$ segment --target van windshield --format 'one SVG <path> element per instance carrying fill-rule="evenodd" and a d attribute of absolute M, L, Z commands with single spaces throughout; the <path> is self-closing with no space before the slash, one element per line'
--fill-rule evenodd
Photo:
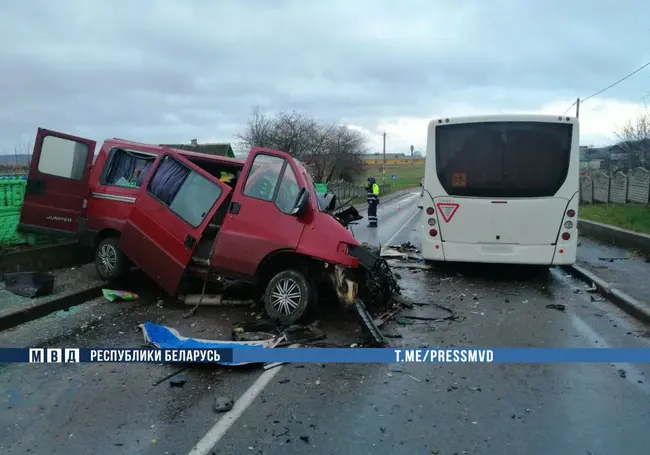
<path fill-rule="evenodd" d="M 436 126 L 435 153 L 437 175 L 447 194 L 454 196 L 485 197 L 549 197 L 555 195 L 566 179 L 570 162 L 572 134 L 572 125 L 563 123 L 523 122 L 484 122 Z"/>

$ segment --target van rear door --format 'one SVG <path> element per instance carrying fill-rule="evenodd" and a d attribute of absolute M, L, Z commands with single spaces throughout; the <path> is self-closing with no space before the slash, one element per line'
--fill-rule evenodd
<path fill-rule="evenodd" d="M 87 204 L 88 191 L 88 180 L 93 160 L 96 141 L 39 128 L 37 132 L 18 229 L 23 232 L 34 232 L 60 236 L 75 237 L 85 228 L 84 211 Z"/>
<path fill-rule="evenodd" d="M 157 158 L 141 188 L 129 217 L 123 229 L 118 246 L 132 261 L 146 273 L 162 288 L 170 294 L 174 294 L 180 282 L 203 232 L 231 190 L 227 185 L 176 153 L 166 149 L 164 154 Z"/>

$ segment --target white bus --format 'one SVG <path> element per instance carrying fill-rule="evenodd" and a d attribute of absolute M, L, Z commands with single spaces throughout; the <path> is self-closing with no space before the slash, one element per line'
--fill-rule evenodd
<path fill-rule="evenodd" d="M 547 265 L 572 264 L 576 261 L 579 193 L 579 123 L 575 117 L 528 115 L 493 115 L 472 117 L 434 119 L 429 123 L 426 156 L 422 218 L 422 255 L 425 260 L 434 261 Z"/>

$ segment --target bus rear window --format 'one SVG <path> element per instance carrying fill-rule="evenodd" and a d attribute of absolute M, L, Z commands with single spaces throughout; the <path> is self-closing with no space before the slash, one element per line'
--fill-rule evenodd
<path fill-rule="evenodd" d="M 569 124 L 534 122 L 484 122 L 446 125 L 436 126 L 435 151 L 437 176 L 445 191 L 452 196 L 485 197 L 549 197 L 555 195 L 566 179 L 570 162 L 572 131 L 573 126 Z"/>

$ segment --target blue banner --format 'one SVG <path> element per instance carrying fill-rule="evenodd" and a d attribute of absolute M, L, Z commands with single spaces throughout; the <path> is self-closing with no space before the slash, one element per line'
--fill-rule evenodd
<path fill-rule="evenodd" d="M 31 348 L 0 348 L 0 363 L 17 362 L 44 363 L 114 362 L 163 363 L 207 363 L 230 364 L 279 362 L 298 363 L 581 363 L 650 363 L 650 349 L 606 348 L 501 348 L 494 349 L 472 348 L 436 349 L 378 348 L 260 348 L 206 349 L 190 348 L 168 349 L 121 349 Z"/>

